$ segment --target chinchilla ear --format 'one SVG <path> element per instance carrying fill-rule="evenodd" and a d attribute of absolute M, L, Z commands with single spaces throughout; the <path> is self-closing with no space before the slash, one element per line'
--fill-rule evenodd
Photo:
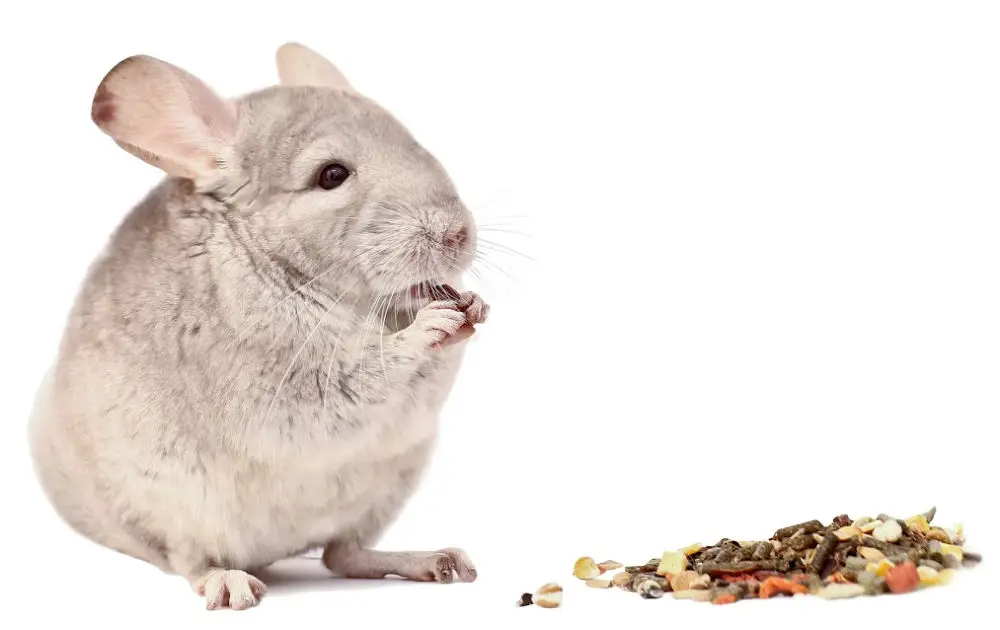
<path fill-rule="evenodd" d="M 171 64 L 146 55 L 137 55 L 126 58 L 109 71 L 99 85 L 93 99 L 91 117 L 95 124 L 127 151 L 170 175 L 191 179 L 210 177 L 224 167 L 235 138 L 236 128 L 236 111 L 233 103 L 221 98 L 199 79 Z"/>
<path fill-rule="evenodd" d="M 301 44 L 294 42 L 289 42 L 278 48 L 275 58 L 281 84 L 288 86 L 330 87 L 348 91 L 354 91 L 345 77 L 330 61 L 311 49 Z"/>

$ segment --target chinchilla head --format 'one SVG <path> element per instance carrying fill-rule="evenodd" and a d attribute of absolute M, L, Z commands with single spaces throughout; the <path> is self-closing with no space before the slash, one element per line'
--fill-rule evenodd
<path fill-rule="evenodd" d="M 289 43 L 278 49 L 276 56 L 280 84 L 232 99 L 222 98 L 198 78 L 171 64 L 146 55 L 131 56 L 118 64 L 102 79 L 93 101 L 92 120 L 121 147 L 172 176 L 190 181 L 192 194 L 214 202 L 200 205 L 226 215 L 225 220 L 239 223 L 269 255 L 310 278 L 325 275 L 341 286 L 348 278 L 370 295 L 413 295 L 415 286 L 454 281 L 472 264 L 476 247 L 476 224 L 443 167 L 389 112 L 356 91 L 330 62 L 301 44 Z"/>

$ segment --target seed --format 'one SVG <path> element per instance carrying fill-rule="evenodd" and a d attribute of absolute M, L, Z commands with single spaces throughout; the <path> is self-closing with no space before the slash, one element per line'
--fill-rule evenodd
<path fill-rule="evenodd" d="M 817 596 L 826 599 L 839 599 L 850 598 L 865 595 L 867 592 L 865 587 L 859 584 L 845 583 L 834 583 L 823 587 L 814 594 Z"/>
<path fill-rule="evenodd" d="M 561 605 L 563 597 L 563 590 L 561 586 L 555 583 L 547 583 L 538 589 L 533 596 L 533 603 L 543 608 L 556 608 Z"/>
<path fill-rule="evenodd" d="M 528 606 L 533 604 L 533 594 L 529 593 L 523 593 L 517 603 L 517 607 L 521 607 Z"/>
<path fill-rule="evenodd" d="M 573 571 L 573 575 L 579 579 L 584 580 L 593 579 L 598 577 L 601 575 L 601 571 L 595 562 L 591 557 L 581 557 L 575 563 Z"/>
<path fill-rule="evenodd" d="M 613 585 L 627 590 L 633 581 L 635 576 L 633 574 L 626 572 L 615 574 L 611 581 Z"/>
<path fill-rule="evenodd" d="M 942 564 L 933 560 L 925 558 L 920 560 L 918 564 L 918 569 L 921 567 L 925 567 L 930 568 L 936 571 L 941 571 L 944 567 Z"/>
<path fill-rule="evenodd" d="M 864 533 L 871 533 L 878 527 L 883 523 L 877 520 L 871 520 L 858 527 Z"/>
<path fill-rule="evenodd" d="M 688 568 L 688 557 L 682 552 L 664 552 L 664 553 L 657 569 L 656 573 L 662 576 L 669 576 L 676 575 Z"/>
<path fill-rule="evenodd" d="M 980 563 L 982 559 L 981 554 L 973 552 L 963 551 L 963 555 L 962 564 L 968 566 L 974 566 Z"/>
<path fill-rule="evenodd" d="M 941 546 L 939 550 L 942 554 L 949 555 L 953 555 L 960 562 L 963 560 L 963 551 L 961 547 L 953 544 L 943 543 L 936 543 Z"/>
<path fill-rule="evenodd" d="M 920 577 L 916 567 L 913 563 L 908 562 L 891 568 L 885 576 L 886 583 L 890 591 L 895 594 L 900 594 L 912 591 L 920 584 Z"/>
<path fill-rule="evenodd" d="M 662 597 L 664 593 L 664 590 L 658 581 L 653 579 L 644 579 L 637 586 L 636 590 L 642 598 L 649 599 L 658 599 Z"/>
<path fill-rule="evenodd" d="M 710 583 L 711 579 L 709 575 L 703 575 L 693 570 L 685 570 L 671 577 L 669 582 L 672 591 L 676 592 L 678 591 L 707 588 Z"/>
<path fill-rule="evenodd" d="M 850 525 L 837 529 L 834 533 L 838 540 L 842 541 L 846 541 L 856 537 L 859 539 L 862 533 L 860 529 L 851 525 Z"/>
<path fill-rule="evenodd" d="M 854 556 L 850 556 L 846 558 L 844 563 L 846 568 L 857 571 L 864 571 L 869 564 L 871 562 L 863 557 Z"/>
<path fill-rule="evenodd" d="M 866 568 L 866 570 L 871 572 L 880 577 L 885 577 L 889 571 L 896 565 L 887 559 L 884 559 L 876 563 L 870 563 Z"/>
<path fill-rule="evenodd" d="M 615 561 L 607 560 L 597 564 L 598 570 L 603 574 L 604 572 L 616 570 L 622 568 L 623 566 L 622 564 Z"/>
<path fill-rule="evenodd" d="M 591 579 L 584 582 L 588 587 L 595 588 L 610 588 L 612 584 L 611 580 L 607 579 Z"/>
<path fill-rule="evenodd" d="M 875 539 L 883 542 L 894 543 L 898 541 L 902 535 L 902 528 L 898 521 L 894 520 L 890 520 L 877 527 L 873 530 L 872 535 Z"/>
<path fill-rule="evenodd" d="M 870 517 L 864 516 L 866 517 L 860 517 L 851 523 L 851 525 L 860 529 L 862 527 L 868 523 L 874 522 L 872 521 L 875 520 Z"/>
<path fill-rule="evenodd" d="M 885 554 L 881 551 L 875 548 L 862 546 L 858 548 L 858 553 L 864 558 L 868 560 L 872 560 L 877 561 L 885 558 Z"/>
<path fill-rule="evenodd" d="M 940 575 L 938 570 L 925 565 L 916 566 L 920 585 L 925 586 L 931 586 L 938 585 L 940 581 Z"/>

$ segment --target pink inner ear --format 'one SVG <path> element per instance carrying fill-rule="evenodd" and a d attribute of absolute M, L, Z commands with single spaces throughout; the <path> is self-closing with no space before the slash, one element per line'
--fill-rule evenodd
<path fill-rule="evenodd" d="M 235 135 L 236 113 L 232 105 L 219 97 L 197 78 L 170 64 L 148 57 L 129 58 L 109 72 L 95 94 L 92 109 L 92 117 L 95 123 L 129 152 L 172 175 L 191 178 L 210 175 L 217 170 Z"/>

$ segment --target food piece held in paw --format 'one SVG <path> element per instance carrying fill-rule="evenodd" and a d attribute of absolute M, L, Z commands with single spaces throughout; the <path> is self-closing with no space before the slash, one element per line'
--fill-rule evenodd
<path fill-rule="evenodd" d="M 451 286 L 446 284 L 439 285 L 436 285 L 431 288 L 430 292 L 434 299 L 439 300 L 452 300 L 456 301 L 461 298 L 461 294 Z"/>
<path fill-rule="evenodd" d="M 556 608 L 561 605 L 563 598 L 563 589 L 558 583 L 546 583 L 535 592 L 532 599 L 534 604 L 543 608 Z"/>
<path fill-rule="evenodd" d="M 590 557 L 581 557 L 575 562 L 573 570 L 573 575 L 580 580 L 585 580 L 594 579 L 600 576 L 602 572 L 595 561 Z"/>
<path fill-rule="evenodd" d="M 662 576 L 671 576 L 676 575 L 684 571 L 688 566 L 688 559 L 686 554 L 682 551 L 668 551 L 663 554 L 660 562 L 655 573 Z"/>
<path fill-rule="evenodd" d="M 531 605 L 534 603 L 533 600 L 534 595 L 531 593 L 523 593 L 517 602 L 517 607 L 522 607 Z"/>

